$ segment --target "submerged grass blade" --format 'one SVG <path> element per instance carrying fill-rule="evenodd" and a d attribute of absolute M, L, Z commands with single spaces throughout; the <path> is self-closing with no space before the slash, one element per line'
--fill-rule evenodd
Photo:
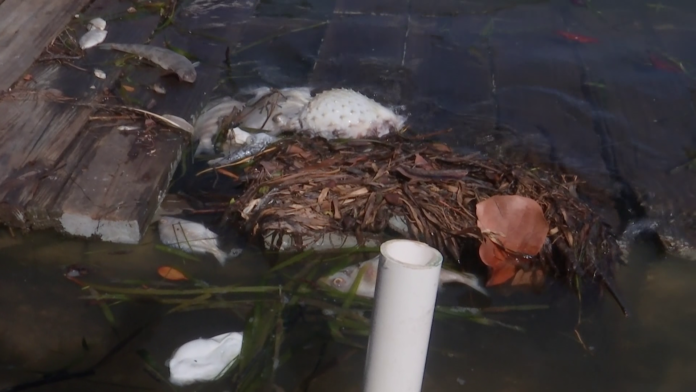
<path fill-rule="evenodd" d="M 214 287 L 195 289 L 183 289 L 179 290 L 169 289 L 156 289 L 150 288 L 146 289 L 136 288 L 117 287 L 92 284 L 85 285 L 99 291 L 110 293 L 131 295 L 154 296 L 184 296 L 188 295 L 215 294 L 250 293 L 266 293 L 279 291 L 277 286 L 252 286 L 248 287 L 240 286 L 230 286 Z"/>
<path fill-rule="evenodd" d="M 346 309 L 350 307 L 356 295 L 359 286 L 364 276 L 366 271 L 370 266 L 366 264 L 360 268 L 356 277 L 348 292 L 343 304 L 343 308 Z"/>
<path fill-rule="evenodd" d="M 269 270 L 271 273 L 295 264 L 306 259 L 316 253 L 313 249 L 308 249 L 278 264 Z"/>
<path fill-rule="evenodd" d="M 163 374 L 164 374 L 164 369 L 161 369 L 157 362 L 150 354 L 146 349 L 140 349 L 135 352 L 143 362 L 147 372 L 151 374 L 154 378 L 161 382 L 165 383 L 171 390 L 175 391 L 176 389 Z"/>
<path fill-rule="evenodd" d="M 453 307 L 436 306 L 435 311 L 435 318 L 441 319 L 445 317 L 459 317 L 482 325 L 491 326 L 499 326 L 522 332 L 526 331 L 521 327 L 508 324 L 487 318 L 481 315 L 480 309 L 475 308 Z"/>
<path fill-rule="evenodd" d="M 180 249 L 172 248 L 165 245 L 160 244 L 156 244 L 155 249 L 175 255 L 182 258 L 194 261 L 200 262 L 201 260 L 195 256 L 192 255 Z"/>
<path fill-rule="evenodd" d="M 116 328 L 116 323 L 115 318 L 108 304 L 101 300 L 97 300 L 97 304 L 98 304 L 107 321 L 111 327 L 115 330 Z M 93 288 L 88 289 L 94 298 L 99 298 L 99 293 Z"/>

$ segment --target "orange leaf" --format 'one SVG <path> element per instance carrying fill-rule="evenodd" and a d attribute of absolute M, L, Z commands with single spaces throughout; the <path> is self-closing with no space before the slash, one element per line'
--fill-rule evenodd
<path fill-rule="evenodd" d="M 539 269 L 534 270 L 526 271 L 521 270 L 517 271 L 511 283 L 512 286 L 527 285 L 533 286 L 538 285 L 544 281 L 544 272 Z"/>
<path fill-rule="evenodd" d="M 122 87 L 125 91 L 130 92 L 136 91 L 135 90 L 135 88 L 131 86 L 127 85 L 122 85 Z"/>
<path fill-rule="evenodd" d="M 158 268 L 157 272 L 162 278 L 173 281 L 177 281 L 188 280 L 188 279 L 183 273 L 178 270 L 167 266 L 163 266 Z"/>
<path fill-rule="evenodd" d="M 486 284 L 487 287 L 501 284 L 506 282 L 511 279 L 515 276 L 516 269 L 515 265 L 505 263 L 499 268 L 493 268 L 492 271 L 491 276 Z"/>
<path fill-rule="evenodd" d="M 517 195 L 497 195 L 476 204 L 476 212 L 478 220 L 477 224 L 481 231 L 488 236 L 493 237 L 509 251 L 533 256 L 539 253 L 543 245 L 549 230 L 549 223 L 545 218 L 541 207 L 537 202 L 529 198 Z"/>
<path fill-rule="evenodd" d="M 498 268 L 505 264 L 509 264 L 508 261 L 509 255 L 502 249 L 492 241 L 488 238 L 485 238 L 479 249 L 479 255 L 481 259 L 485 264 L 493 269 Z"/>

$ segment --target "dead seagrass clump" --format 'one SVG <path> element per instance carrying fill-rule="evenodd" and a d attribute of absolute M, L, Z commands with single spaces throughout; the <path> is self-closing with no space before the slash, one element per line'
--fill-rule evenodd
<path fill-rule="evenodd" d="M 298 137 L 284 140 L 258 157 L 246 170 L 244 194 L 230 206 L 232 214 L 241 218 L 245 232 L 265 239 L 267 247 L 275 250 L 292 248 L 302 250 L 319 242 L 344 241 L 372 244 L 389 228 L 407 238 L 424 242 L 438 249 L 448 258 L 459 261 L 466 243 L 474 241 L 483 245 L 479 253 L 492 270 L 489 285 L 509 280 L 519 270 L 566 279 L 577 287 L 577 276 L 587 281 L 604 283 L 616 297 L 612 282 L 613 266 L 620 257 L 620 248 L 608 225 L 576 193 L 578 177 L 548 172 L 541 169 L 505 163 L 476 154 L 461 156 L 443 144 L 411 140 L 395 135 L 385 139 L 328 141 L 321 138 Z M 490 240 L 504 246 L 500 239 L 507 236 L 508 243 L 525 240 L 481 228 L 480 220 L 488 225 L 480 214 L 492 208 L 481 208 L 485 199 L 515 194 L 518 198 L 497 198 L 496 202 L 512 203 L 509 211 L 533 211 L 541 207 L 539 222 L 530 225 L 541 231 L 542 246 L 534 245 L 536 254 L 515 253 L 500 246 L 494 251 L 503 253 L 491 256 Z M 505 276 L 491 264 L 490 259 L 506 263 Z M 514 217 L 519 221 L 510 227 L 523 227 L 527 215 Z M 539 237 L 538 233 L 525 233 L 527 237 Z M 494 219 L 506 219 L 504 213 Z M 523 242 L 518 248 L 525 249 Z"/>

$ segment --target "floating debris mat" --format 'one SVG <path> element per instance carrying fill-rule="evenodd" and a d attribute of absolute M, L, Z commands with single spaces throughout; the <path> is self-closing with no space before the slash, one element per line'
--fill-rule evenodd
<path fill-rule="evenodd" d="M 621 256 L 617 241 L 610 228 L 577 194 L 578 177 L 555 173 L 519 164 L 506 163 L 477 154 L 465 155 L 457 154 L 444 144 L 411 140 L 395 135 L 381 140 L 327 140 L 320 138 L 298 137 L 284 140 L 258 156 L 245 170 L 246 191 L 230 206 L 232 215 L 241 218 L 243 229 L 250 234 L 265 239 L 266 246 L 272 250 L 303 249 L 316 246 L 312 239 L 327 242 L 327 237 L 359 244 L 370 243 L 391 228 L 403 237 L 424 242 L 438 249 L 448 258 L 458 261 L 467 244 L 474 240 L 484 243 L 487 237 L 477 224 L 477 204 L 494 196 L 517 195 L 537 201 L 548 224 L 548 232 L 537 255 L 511 254 L 523 269 L 541 271 L 544 276 L 566 277 L 572 285 L 579 288 L 577 277 L 605 283 L 616 298 L 611 282 L 613 266 Z"/>

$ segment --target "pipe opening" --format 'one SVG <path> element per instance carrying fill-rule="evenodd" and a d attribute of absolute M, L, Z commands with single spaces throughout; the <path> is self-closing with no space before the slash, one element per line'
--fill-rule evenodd
<path fill-rule="evenodd" d="M 413 267 L 438 267 L 442 261 L 442 257 L 440 252 L 424 243 L 408 240 L 391 240 L 382 244 L 380 248 L 381 253 L 384 257 L 396 262 Z"/>

